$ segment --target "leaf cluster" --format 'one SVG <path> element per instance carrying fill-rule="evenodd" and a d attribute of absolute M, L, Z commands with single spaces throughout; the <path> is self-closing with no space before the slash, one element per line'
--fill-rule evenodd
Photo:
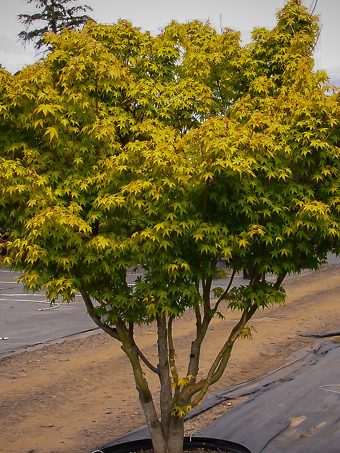
<path fill-rule="evenodd" d="M 118 316 L 128 319 L 151 320 L 159 313 L 179 315 L 197 299 L 197 284 L 216 277 L 216 261 L 224 259 L 230 269 L 252 268 L 259 277 L 269 273 L 281 275 L 308 267 L 315 268 L 329 250 L 338 250 L 339 232 L 338 96 L 329 95 L 320 75 L 311 71 L 311 43 L 317 36 L 316 21 L 294 0 L 280 12 L 277 26 L 271 31 L 254 31 L 253 43 L 241 48 L 238 34 L 228 29 L 219 34 L 209 25 L 197 21 L 186 24 L 171 23 L 157 37 L 141 31 L 124 20 L 107 26 L 90 23 L 81 31 L 66 30 L 47 39 L 53 50 L 43 62 L 27 68 L 14 77 L 1 70 L 1 88 L 2 209 L 11 209 L 11 220 L 3 230 L 11 229 L 11 263 L 27 270 L 24 278 L 30 288 L 47 286 L 51 299 L 60 294 L 67 299 L 74 297 L 75 289 L 82 287 L 105 308 L 109 304 L 112 321 Z M 125 280 L 128 270 L 137 265 L 143 269 L 143 276 L 132 291 Z"/>

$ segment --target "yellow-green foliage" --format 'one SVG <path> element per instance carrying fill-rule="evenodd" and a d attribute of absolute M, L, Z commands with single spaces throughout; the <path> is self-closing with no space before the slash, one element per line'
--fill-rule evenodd
<path fill-rule="evenodd" d="M 279 14 L 277 26 L 272 30 L 256 29 L 250 46 L 241 47 L 238 33 L 228 29 L 219 33 L 209 25 L 196 21 L 185 24 L 172 23 L 155 37 L 123 20 L 113 25 L 88 24 L 82 31 L 65 30 L 60 35 L 47 35 L 51 51 L 44 60 L 23 70 L 14 76 L 0 69 L 0 210 L 0 233 L 10 235 L 7 263 L 25 271 L 23 279 L 28 289 L 46 287 L 51 300 L 61 294 L 68 301 L 80 287 L 103 306 L 106 322 L 114 324 L 117 316 L 129 321 L 148 322 L 159 313 L 179 315 L 197 299 L 197 283 L 216 276 L 216 261 L 224 257 L 231 269 L 253 268 L 260 283 L 247 290 L 240 289 L 230 295 L 230 306 L 239 308 L 255 299 L 260 307 L 283 300 L 282 294 L 265 280 L 265 273 L 283 274 L 317 266 L 328 250 L 339 250 L 339 97 L 330 93 L 323 74 L 313 71 L 312 52 L 318 30 L 316 20 L 295 0 L 291 0 Z M 126 282 L 127 269 L 142 265 L 146 272 L 133 291 Z"/>

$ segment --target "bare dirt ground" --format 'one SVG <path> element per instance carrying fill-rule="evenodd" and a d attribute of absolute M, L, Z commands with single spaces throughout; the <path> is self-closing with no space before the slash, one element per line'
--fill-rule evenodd
<path fill-rule="evenodd" d="M 89 336 L 77 337 L 0 359 L 0 452 L 13 453 L 73 453 L 88 452 L 144 424 L 129 366 L 118 344 L 105 334 L 93 334 Z M 318 272 L 289 277 L 285 285 L 288 297 L 285 305 L 259 312 L 251 322 L 256 331 L 252 340 L 240 340 L 236 346 L 226 373 L 212 391 L 261 376 L 284 364 L 293 352 L 314 345 L 314 339 L 299 336 L 300 333 L 307 333 L 340 330 L 340 266 L 331 266 Z M 208 363 L 236 318 L 237 313 L 227 313 L 227 322 L 215 319 L 209 331 L 209 338 L 205 345 L 201 368 L 202 372 L 207 369 Z M 176 344 L 179 357 L 185 359 L 191 341 L 194 323 L 189 313 L 179 321 L 176 333 Z M 216 418 L 221 411 L 231 409 L 228 405 L 220 406 L 200 415 L 200 420 L 188 422 L 188 432 L 192 432 Z M 144 327 L 140 330 L 139 341 L 150 359 L 155 359 L 155 345 L 151 327 Z M 157 386 L 157 379 L 152 377 L 152 386 Z"/>

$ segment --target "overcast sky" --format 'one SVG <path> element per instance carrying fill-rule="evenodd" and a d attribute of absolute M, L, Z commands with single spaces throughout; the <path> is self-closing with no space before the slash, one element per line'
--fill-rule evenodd
<path fill-rule="evenodd" d="M 273 27 L 275 23 L 275 14 L 284 4 L 285 0 L 84 0 L 77 3 L 92 5 L 93 11 L 90 16 L 100 23 L 111 23 L 122 17 L 131 20 L 133 24 L 155 33 L 163 27 L 173 19 L 183 22 L 193 19 L 209 20 L 215 27 L 229 27 L 241 31 L 244 42 L 249 39 L 250 31 L 257 26 Z M 27 64 L 33 63 L 36 59 L 33 47 L 29 45 L 24 48 L 18 40 L 17 35 L 23 28 L 16 16 L 21 13 L 34 11 L 34 7 L 25 0 L 0 0 L 0 63 L 13 73 Z M 315 12 L 320 17 L 321 33 L 315 53 L 316 63 L 319 68 L 327 69 L 331 75 L 340 76 L 340 0 L 318 0 Z M 312 8 L 316 0 L 304 0 L 304 3 L 308 8 Z"/>

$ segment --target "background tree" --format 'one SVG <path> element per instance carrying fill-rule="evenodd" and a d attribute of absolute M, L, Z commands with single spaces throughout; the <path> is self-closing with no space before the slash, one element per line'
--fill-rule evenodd
<path fill-rule="evenodd" d="M 84 13 L 88 11 L 92 11 L 92 7 L 85 5 L 71 5 L 75 3 L 75 0 L 26 0 L 30 4 L 34 3 L 39 12 L 31 14 L 19 14 L 18 17 L 21 23 L 25 25 L 27 28 L 19 33 L 19 38 L 25 43 L 29 41 L 33 41 L 36 48 L 39 49 L 45 44 L 43 38 L 46 32 L 59 33 L 63 28 L 73 29 L 77 29 L 86 23 L 91 18 L 87 15 L 78 13 Z M 41 27 L 29 30 L 36 25 Z"/>
<path fill-rule="evenodd" d="M 67 30 L 47 36 L 53 50 L 44 61 L 13 75 L 1 70 L 0 97 L 0 220 L 3 230 L 10 228 L 6 264 L 24 271 L 22 280 L 30 291 L 45 288 L 50 301 L 60 297 L 70 301 L 79 291 L 94 322 L 115 340 L 119 341 L 131 364 L 139 395 L 156 453 L 176 453 L 182 450 L 185 414 L 201 400 L 226 369 L 236 339 L 252 336 L 248 322 L 257 310 L 284 301 L 283 281 L 287 273 L 317 268 L 328 251 L 339 252 L 339 97 L 329 94 L 325 74 L 313 71 L 312 48 L 317 32 L 316 19 L 303 8 L 299 0 L 290 0 L 279 14 L 276 27 L 272 31 L 255 30 L 252 44 L 242 49 L 238 33 L 226 29 L 221 33 L 198 21 L 185 24 L 172 23 L 157 36 L 142 32 L 125 21 L 109 26 L 89 24 L 80 32 Z M 216 316 L 229 319 L 231 309 L 240 315 L 230 330 L 228 326 L 206 375 L 200 375 L 200 362 L 211 321 Z M 187 362 L 175 356 L 176 319 L 191 308 L 196 322 L 196 334 L 188 348 Z M 154 328 L 159 353 L 156 362 L 139 349 L 137 326 L 146 323 Z M 225 286 L 213 288 L 217 260 L 227 260 Z M 233 287 L 234 276 L 243 268 L 253 269 L 247 286 Z M 157 373 L 161 389 L 153 395 L 148 384 L 148 373 Z M 131 288 L 126 273 L 137 267 L 144 271 Z"/>

